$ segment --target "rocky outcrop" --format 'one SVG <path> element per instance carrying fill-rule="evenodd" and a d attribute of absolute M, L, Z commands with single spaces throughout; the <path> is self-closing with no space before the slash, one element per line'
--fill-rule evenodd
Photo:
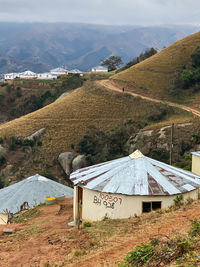
<path fill-rule="evenodd" d="M 60 164 L 64 170 L 67 175 L 70 175 L 70 173 L 79 169 L 87 166 L 87 162 L 86 157 L 85 155 L 77 155 L 77 157 L 74 153 L 70 152 L 64 152 L 59 155 L 58 160 Z"/>
<path fill-rule="evenodd" d="M 72 164 L 72 170 L 75 171 L 79 169 L 87 166 L 87 161 L 85 155 L 79 155 L 73 159 Z"/>
<path fill-rule="evenodd" d="M 37 131 L 31 135 L 25 138 L 25 139 L 30 140 L 32 140 L 39 139 L 41 135 L 45 132 L 45 128 L 41 128 L 41 129 Z"/>
<path fill-rule="evenodd" d="M 75 155 L 71 152 L 63 152 L 65 153 L 61 153 L 58 158 L 58 160 L 60 164 L 64 170 L 67 175 L 70 175 L 72 168 L 72 162 L 75 157 Z"/>
<path fill-rule="evenodd" d="M 70 92 L 65 92 L 59 96 L 56 100 L 56 101 L 63 98 L 64 97 L 70 94 Z"/>

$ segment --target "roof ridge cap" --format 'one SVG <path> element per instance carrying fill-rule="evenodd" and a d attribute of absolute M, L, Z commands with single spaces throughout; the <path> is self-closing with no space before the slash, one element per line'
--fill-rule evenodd
<path fill-rule="evenodd" d="M 139 158 L 144 157 L 144 156 L 140 150 L 137 150 L 135 151 L 131 154 L 129 156 L 130 158 L 135 159 Z"/>

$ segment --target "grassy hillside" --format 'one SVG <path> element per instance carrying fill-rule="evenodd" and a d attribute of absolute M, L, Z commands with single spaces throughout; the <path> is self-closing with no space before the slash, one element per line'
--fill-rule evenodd
<path fill-rule="evenodd" d="M 86 78 L 78 75 L 69 75 L 66 77 L 61 77 L 55 81 L 51 80 L 19 79 L 7 82 L 1 84 L 0 89 L 0 123 L 15 119 L 22 116 L 37 110 L 53 102 L 63 93 L 68 92 L 72 90 L 81 86 L 84 82 Z"/>
<path fill-rule="evenodd" d="M 191 54 L 196 48 L 198 46 L 200 46 L 200 33 L 196 33 L 179 41 L 168 47 L 164 49 L 160 52 L 146 60 L 122 72 L 115 75 L 111 78 L 113 81 L 123 85 L 124 86 L 129 87 L 130 90 L 135 90 L 151 95 L 164 98 L 168 96 L 167 90 L 169 86 L 170 82 L 174 75 L 176 71 L 181 69 L 185 65 L 189 62 Z"/>
<path fill-rule="evenodd" d="M 40 149 L 45 159 L 52 159 L 58 156 L 60 152 L 71 150 L 71 144 L 76 145 L 85 133 L 89 126 L 95 126 L 98 130 L 107 131 L 116 128 L 129 120 L 131 120 L 142 125 L 143 122 L 149 118 L 154 122 L 154 115 L 156 120 L 164 120 L 171 119 L 175 117 L 184 122 L 189 114 L 176 109 L 168 108 L 165 106 L 145 101 L 139 98 L 135 98 L 126 94 L 120 94 L 116 92 L 110 92 L 101 88 L 95 88 L 93 83 L 86 83 L 83 87 L 76 90 L 67 96 L 39 110 L 22 117 L 1 125 L 0 126 L 0 137 L 6 138 L 14 136 L 19 136 L 21 137 L 29 135 L 45 126 L 46 131 L 41 140 L 43 145 Z M 160 116 L 166 108 L 166 115 L 160 117 Z"/>

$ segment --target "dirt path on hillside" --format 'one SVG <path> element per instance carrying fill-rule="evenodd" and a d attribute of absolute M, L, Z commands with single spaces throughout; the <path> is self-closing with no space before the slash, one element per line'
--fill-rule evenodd
<path fill-rule="evenodd" d="M 179 108 L 186 111 L 190 112 L 195 115 L 199 117 L 200 117 L 200 111 L 196 109 L 192 108 L 189 107 L 184 105 L 178 104 L 168 101 L 161 100 L 146 96 L 136 93 L 133 92 L 129 90 L 125 90 L 125 93 L 131 94 L 131 95 L 136 97 L 140 97 L 145 100 L 157 103 L 161 103 L 166 104 L 170 106 Z M 114 84 L 109 80 L 99 80 L 101 81 L 97 81 L 97 85 L 98 84 L 110 90 L 111 90 L 123 93 L 122 91 L 122 87 L 120 87 L 115 84 Z"/>

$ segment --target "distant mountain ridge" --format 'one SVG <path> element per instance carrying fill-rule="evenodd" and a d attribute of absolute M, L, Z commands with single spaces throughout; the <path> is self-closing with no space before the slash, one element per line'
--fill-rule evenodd
<path fill-rule="evenodd" d="M 160 26 L 152 27 L 130 26 L 112 26 L 66 23 L 4 23 L 0 22 L 0 73 L 24 71 L 26 68 L 36 72 L 42 72 L 58 66 L 65 66 L 69 69 L 77 68 L 83 71 L 89 71 L 92 66 L 100 64 L 102 60 L 111 55 L 111 54 L 121 56 L 124 62 L 126 62 L 137 56 L 146 49 L 150 47 L 154 47 L 160 49 L 171 44 L 176 41 L 192 33 L 196 32 L 199 28 L 192 26 Z"/>

